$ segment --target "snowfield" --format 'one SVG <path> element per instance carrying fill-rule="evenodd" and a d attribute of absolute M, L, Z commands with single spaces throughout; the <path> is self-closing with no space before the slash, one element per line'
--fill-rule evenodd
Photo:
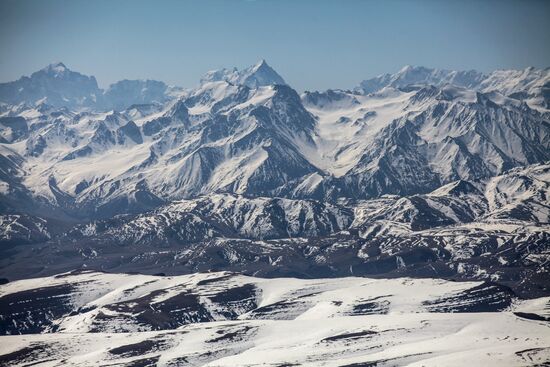
<path fill-rule="evenodd" d="M 170 277 L 98 273 L 84 271 L 51 277 L 18 281 L 0 286 L 0 331 L 0 362 L 9 365 L 25 365 L 31 362 L 46 365 L 94 366 L 98 365 L 219 366 L 403 366 L 463 366 L 467 364 L 493 366 L 520 366 L 542 364 L 550 359 L 549 297 L 525 301 L 519 300 L 505 288 L 483 282 L 452 282 L 436 279 L 384 279 L 350 278 L 308 280 L 290 279 L 262 279 L 226 273 L 212 273 Z M 42 301 L 28 304 L 28 300 L 38 296 Z M 10 335 L 19 332 L 24 335 Z"/>

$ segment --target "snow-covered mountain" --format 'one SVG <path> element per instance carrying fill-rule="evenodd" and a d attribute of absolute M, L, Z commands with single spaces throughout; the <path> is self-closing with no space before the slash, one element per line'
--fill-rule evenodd
<path fill-rule="evenodd" d="M 466 71 L 442 70 L 423 67 L 418 67 L 407 65 L 394 74 L 384 74 L 361 82 L 357 90 L 363 93 L 367 94 L 379 91 L 386 87 L 393 87 L 395 88 L 406 87 L 410 85 L 431 85 L 439 87 L 447 84 L 451 84 L 459 87 L 470 88 L 475 88 L 487 77 L 481 73 L 474 70 Z"/>
<path fill-rule="evenodd" d="M 107 111 L 112 109 L 123 110 L 134 104 L 148 104 L 156 102 L 163 103 L 173 99 L 183 91 L 179 88 L 166 86 L 163 82 L 151 80 L 123 80 L 110 85 L 107 90 L 100 89 L 95 78 L 72 71 L 60 62 L 49 65 L 28 77 L 24 76 L 16 81 L 4 83 L 0 83 L 0 102 L 9 105 L 21 105 L 36 106 L 44 103 L 59 108 L 64 107 L 77 110 L 94 110 Z"/>
<path fill-rule="evenodd" d="M 550 207 L 547 197 L 550 192 L 550 165 L 537 165 L 522 169 L 515 169 L 486 181 L 455 181 L 427 194 L 406 196 L 386 195 L 378 199 L 354 201 L 338 204 L 309 200 L 257 197 L 253 198 L 230 194 L 216 194 L 198 198 L 172 202 L 153 211 L 135 216 L 118 217 L 117 220 L 94 221 L 94 233 L 90 232 L 88 224 L 75 228 L 78 233 L 88 236 L 104 232 L 114 237 L 111 241 L 116 242 L 130 238 L 132 242 L 163 243 L 171 235 L 176 236 L 173 241 L 183 244 L 218 237 L 261 239 L 299 237 L 319 237 L 352 228 L 363 228 L 382 221 L 406 225 L 410 231 L 481 221 L 496 221 L 500 220 L 523 221 L 535 224 L 550 224 Z"/>
<path fill-rule="evenodd" d="M 362 81 L 356 89 L 358 92 L 367 94 L 377 92 L 386 87 L 402 88 L 411 85 L 430 85 L 441 87 L 448 84 L 487 93 L 494 92 L 520 100 L 525 100 L 531 105 L 548 109 L 550 100 L 550 68 L 542 69 L 537 69 L 530 67 L 523 70 L 497 70 L 485 75 L 474 70 L 466 71 L 461 71 L 434 69 L 423 67 L 417 67 L 408 65 L 394 74 L 384 74 L 377 77 Z"/>
<path fill-rule="evenodd" d="M 0 102 L 12 105 L 24 103 L 31 105 L 38 104 L 44 102 L 59 107 L 76 108 L 96 104 L 101 97 L 102 92 L 99 88 L 96 79 L 92 76 L 88 76 L 69 70 L 63 63 L 60 62 L 51 64 L 40 70 L 34 73 L 29 77 L 24 76 L 16 81 L 0 84 Z"/>
<path fill-rule="evenodd" d="M 79 113 L 42 106 L 40 112 L 35 108 L 21 113 L 31 131 L 25 136 L 18 135 L 5 145 L 7 159 L 18 163 L 18 168 L 25 172 L 24 176 L 10 177 L 11 181 L 22 181 L 22 185 L 34 195 L 55 206 L 69 210 L 74 207 L 83 213 L 103 216 L 118 212 L 132 211 L 131 207 L 148 207 L 148 203 L 189 197 L 214 192 L 252 193 L 267 192 L 317 170 L 299 151 L 293 139 L 300 136 L 307 141 L 315 124 L 314 118 L 303 107 L 297 93 L 287 86 L 279 85 L 251 89 L 245 86 L 235 86 L 225 82 L 213 82 L 206 84 L 189 94 L 188 98 L 171 103 L 160 111 L 134 121 L 129 113 Z M 3 123 L 5 137 L 14 136 L 12 125 Z M 8 112 L 6 118 L 13 119 Z"/>
<path fill-rule="evenodd" d="M 488 180 L 452 182 L 430 193 L 407 196 L 385 195 L 378 199 L 342 201 L 338 204 L 309 200 L 258 197 L 252 198 L 231 194 L 216 194 L 198 198 L 172 202 L 144 214 L 118 216 L 63 228 L 58 223 L 40 217 L 9 215 L 2 216 L 2 223 L 10 223 L 0 238 L 0 243 L 11 245 L 14 239 L 33 244 L 33 248 L 19 247 L 12 250 L 10 256 L 0 260 L 0 276 L 12 279 L 48 275 L 82 266 L 113 271 L 179 274 L 201 271 L 228 270 L 263 276 L 331 277 L 356 275 L 444 277 L 465 280 L 499 281 L 509 286 L 523 298 L 549 294 L 550 206 L 547 199 L 550 192 L 550 166 L 535 165 L 512 170 Z M 37 250 L 41 258 L 33 257 Z"/>
<path fill-rule="evenodd" d="M 44 103 L 3 105 L 0 114 L 0 205 L 2 217 L 2 244 L 29 243 L 44 244 L 45 257 L 56 263 L 59 255 L 47 243 L 74 249 L 74 241 L 81 241 L 81 248 L 50 269 L 12 269 L 10 274 L 46 274 L 85 262 L 103 266 L 124 253 L 137 257 L 134 264 L 117 260 L 115 269 L 133 269 L 150 256 L 158 264 L 160 254 L 142 255 L 151 249 L 165 246 L 172 251 L 179 246 L 216 249 L 176 255 L 186 259 L 185 264 L 165 264 L 159 267 L 189 271 L 226 268 L 262 274 L 339 275 L 397 272 L 430 274 L 429 262 L 442 262 L 435 274 L 458 274 L 466 279 L 503 277 L 517 283 L 517 272 L 503 271 L 496 258 L 489 261 L 478 257 L 485 252 L 500 253 L 502 243 L 511 248 L 530 239 L 541 247 L 513 250 L 532 259 L 534 272 L 527 279 L 545 266 L 535 258 L 546 256 L 546 228 L 549 222 L 548 165 L 550 158 L 550 113 L 543 107 L 513 94 L 527 89 L 532 97 L 546 86 L 547 70 L 496 72 L 489 77 L 474 72 L 462 73 L 408 67 L 394 75 L 381 78 L 380 88 L 353 92 L 336 90 L 298 94 L 264 61 L 243 70 L 209 72 L 197 87 L 181 93 L 178 98 L 162 98 L 174 91 L 159 82 L 122 81 L 101 95 L 122 106 L 125 97 L 139 102 L 121 111 L 81 110 Z M 57 64 L 37 73 L 62 80 L 87 79 Z M 119 244 L 122 251 L 106 254 L 104 244 Z M 342 257 L 334 242 L 342 240 L 348 247 Z M 464 267 L 457 264 L 465 252 L 471 255 Z M 511 255 L 501 261 L 513 264 L 516 258 Z M 13 256 L 26 256 L 23 248 Z"/>
<path fill-rule="evenodd" d="M 79 112 L 42 103 L 36 106 L 18 105 L 6 106 L 0 116 L 0 133 L 3 159 L 13 167 L 5 176 L 5 205 L 14 212 L 33 207 L 33 215 L 52 210 L 83 218 L 107 217 L 119 213 L 135 213 L 151 209 L 165 202 L 215 193 L 222 193 L 324 200 L 376 198 L 385 194 L 409 195 L 429 192 L 452 181 L 488 179 L 512 168 L 550 161 L 549 113 L 541 107 L 535 107 L 495 91 L 482 92 L 453 85 L 417 85 L 418 81 L 435 83 L 445 73 L 446 83 L 457 79 L 457 73 L 429 72 L 430 77 L 396 79 L 413 85 L 396 84 L 368 94 L 343 91 L 307 92 L 300 96 L 280 79 L 264 61 L 242 71 L 220 71 L 207 74 L 199 86 L 163 103 L 162 95 L 168 90 L 163 84 L 142 82 L 121 82 L 107 92 L 113 103 L 123 105 L 117 97 L 129 97 L 140 102 L 120 112 Z M 539 79 L 511 78 L 508 87 L 516 82 L 518 91 L 544 82 L 545 72 L 531 70 L 529 78 L 539 75 Z M 128 88 L 141 91 L 137 94 L 123 92 Z"/>
<path fill-rule="evenodd" d="M 382 194 L 407 194 L 431 191 L 439 186 L 458 179 L 468 180 L 491 177 L 515 166 L 548 161 L 550 157 L 548 113 L 532 109 L 525 104 L 498 94 L 485 94 L 453 86 L 436 87 L 432 86 L 412 87 L 405 90 L 388 87 L 379 92 L 364 95 L 341 91 L 331 91 L 324 93 L 305 93 L 303 98 L 306 108 L 318 118 L 314 138 L 318 150 L 308 147 L 305 154 L 320 168 L 332 175 L 316 181 L 319 190 L 324 191 L 326 196 L 337 187 L 351 197 L 376 197 Z M 291 194 L 295 193 L 294 187 L 287 187 Z"/>
<path fill-rule="evenodd" d="M 265 60 L 260 60 L 258 63 L 242 70 L 236 69 L 238 68 L 213 70 L 206 73 L 201 80 L 202 83 L 225 81 L 233 84 L 244 85 L 250 88 L 257 88 L 262 86 L 277 85 L 286 85 L 284 79 L 273 69 L 269 66 Z"/>

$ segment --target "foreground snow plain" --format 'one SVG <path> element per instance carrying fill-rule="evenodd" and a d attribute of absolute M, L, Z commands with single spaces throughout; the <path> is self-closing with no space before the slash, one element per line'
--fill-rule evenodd
<path fill-rule="evenodd" d="M 227 272 L 195 274 L 174 277 L 116 274 L 81 271 L 50 277 L 17 281 L 0 287 L 0 325 L 4 334 L 8 334 L 12 323 L 20 330 L 25 330 L 25 325 L 43 325 L 40 333 L 0 336 L 0 363 L 4 365 L 77 366 L 349 366 L 514 366 L 539 365 L 550 361 L 550 326 L 548 322 L 550 297 L 521 301 L 501 286 L 480 282 L 454 282 L 437 279 L 374 279 L 353 277 L 333 279 L 265 279 L 243 276 Z M 28 298 L 41 301 L 29 305 Z"/>

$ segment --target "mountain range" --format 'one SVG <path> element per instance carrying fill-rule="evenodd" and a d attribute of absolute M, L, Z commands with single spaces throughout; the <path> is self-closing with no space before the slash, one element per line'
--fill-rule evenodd
<path fill-rule="evenodd" d="M 225 69 L 208 72 L 195 88 L 170 87 L 159 81 L 123 80 L 102 91 L 94 78 L 70 70 L 58 62 L 17 81 L 0 84 L 0 196 L 2 252 L 0 276 L 16 279 L 31 276 L 46 276 L 84 266 L 105 270 L 180 273 L 211 270 L 233 270 L 255 275 L 312 277 L 353 275 L 428 276 L 499 281 L 524 297 L 548 294 L 548 254 L 550 215 L 550 150 L 549 69 L 502 70 L 489 73 L 440 70 L 408 66 L 397 72 L 362 81 L 354 90 L 296 91 L 264 60 L 243 70 Z"/>
<path fill-rule="evenodd" d="M 0 102 L 12 105 L 26 104 L 31 105 L 47 104 L 58 108 L 63 107 L 76 109 L 110 110 L 108 109 L 123 110 L 134 104 L 165 103 L 180 90 L 176 87 L 171 87 L 162 82 L 153 80 L 123 80 L 110 85 L 105 91 L 99 88 L 95 77 L 87 76 L 69 69 L 61 61 L 49 65 L 39 71 L 32 73 L 29 77 L 24 76 L 14 82 L 0 83 Z"/>

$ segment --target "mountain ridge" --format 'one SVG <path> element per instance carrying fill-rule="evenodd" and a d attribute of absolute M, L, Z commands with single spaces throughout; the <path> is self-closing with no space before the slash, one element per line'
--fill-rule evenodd
<path fill-rule="evenodd" d="M 262 62 L 240 71 L 235 69 L 211 73 L 196 87 L 164 100 L 154 97 L 174 92 L 155 82 L 121 82 L 108 93 L 112 103 L 124 105 L 118 97 L 128 95 L 137 102 L 121 110 L 95 111 L 52 106 L 47 104 L 0 104 L 0 242 L 8 257 L 2 260 L 2 275 L 12 277 L 47 275 L 84 266 L 99 269 L 178 274 L 214 270 L 228 270 L 268 277 L 404 276 L 496 281 L 529 298 L 549 294 L 547 272 L 550 178 L 550 113 L 545 106 L 547 71 L 535 70 L 499 72 L 483 78 L 473 74 L 404 68 L 398 74 L 378 80 L 379 91 L 337 90 L 297 93 L 292 87 L 279 81 Z M 63 65 L 52 65 L 50 73 L 68 74 Z M 37 251 L 41 254 L 39 264 L 33 254 Z"/>
<path fill-rule="evenodd" d="M 385 194 L 407 195 L 428 192 L 457 179 L 472 180 L 497 175 L 513 167 L 550 161 L 550 128 L 548 113 L 499 92 L 484 92 L 446 84 L 440 87 L 431 85 L 399 87 L 385 86 L 381 91 L 364 94 L 346 91 L 306 92 L 300 96 L 287 84 L 247 85 L 251 75 L 264 68 L 272 70 L 263 60 L 252 67 L 228 72 L 237 84 L 227 80 L 227 69 L 177 98 L 166 101 L 148 101 L 141 92 L 139 103 L 119 112 L 78 112 L 41 104 L 37 107 L 13 106 L 0 115 L 1 138 L 10 155 L 20 164 L 9 179 L 26 197 L 34 197 L 73 212 L 78 209 L 87 216 L 115 214 L 117 205 L 119 213 L 146 209 L 165 201 L 218 192 L 266 196 L 275 195 L 293 198 L 313 198 L 333 201 L 339 197 L 358 199 L 375 198 Z M 107 91 L 114 102 L 127 87 L 121 85 Z M 74 73 L 58 65 L 51 65 L 50 69 L 58 68 L 62 74 Z M 152 89 L 166 90 L 164 85 L 153 82 Z M 432 78 L 442 73 L 423 68 Z M 414 68 L 403 68 L 399 73 L 415 73 Z M 112 164 L 104 166 L 107 155 Z"/>
<path fill-rule="evenodd" d="M 28 76 L 24 76 L 17 80 L 0 84 L 0 102 L 4 103 L 15 104 L 25 103 L 31 105 L 46 103 L 55 107 L 65 107 L 79 109 L 105 110 L 114 109 L 121 110 L 138 103 L 166 102 L 179 92 L 179 88 L 169 86 L 162 82 L 153 80 L 121 80 L 110 85 L 105 89 L 100 89 L 94 76 L 87 76 L 71 70 L 63 62 L 54 62 Z M 132 95 L 124 96 L 119 90 L 123 88 Z"/>

